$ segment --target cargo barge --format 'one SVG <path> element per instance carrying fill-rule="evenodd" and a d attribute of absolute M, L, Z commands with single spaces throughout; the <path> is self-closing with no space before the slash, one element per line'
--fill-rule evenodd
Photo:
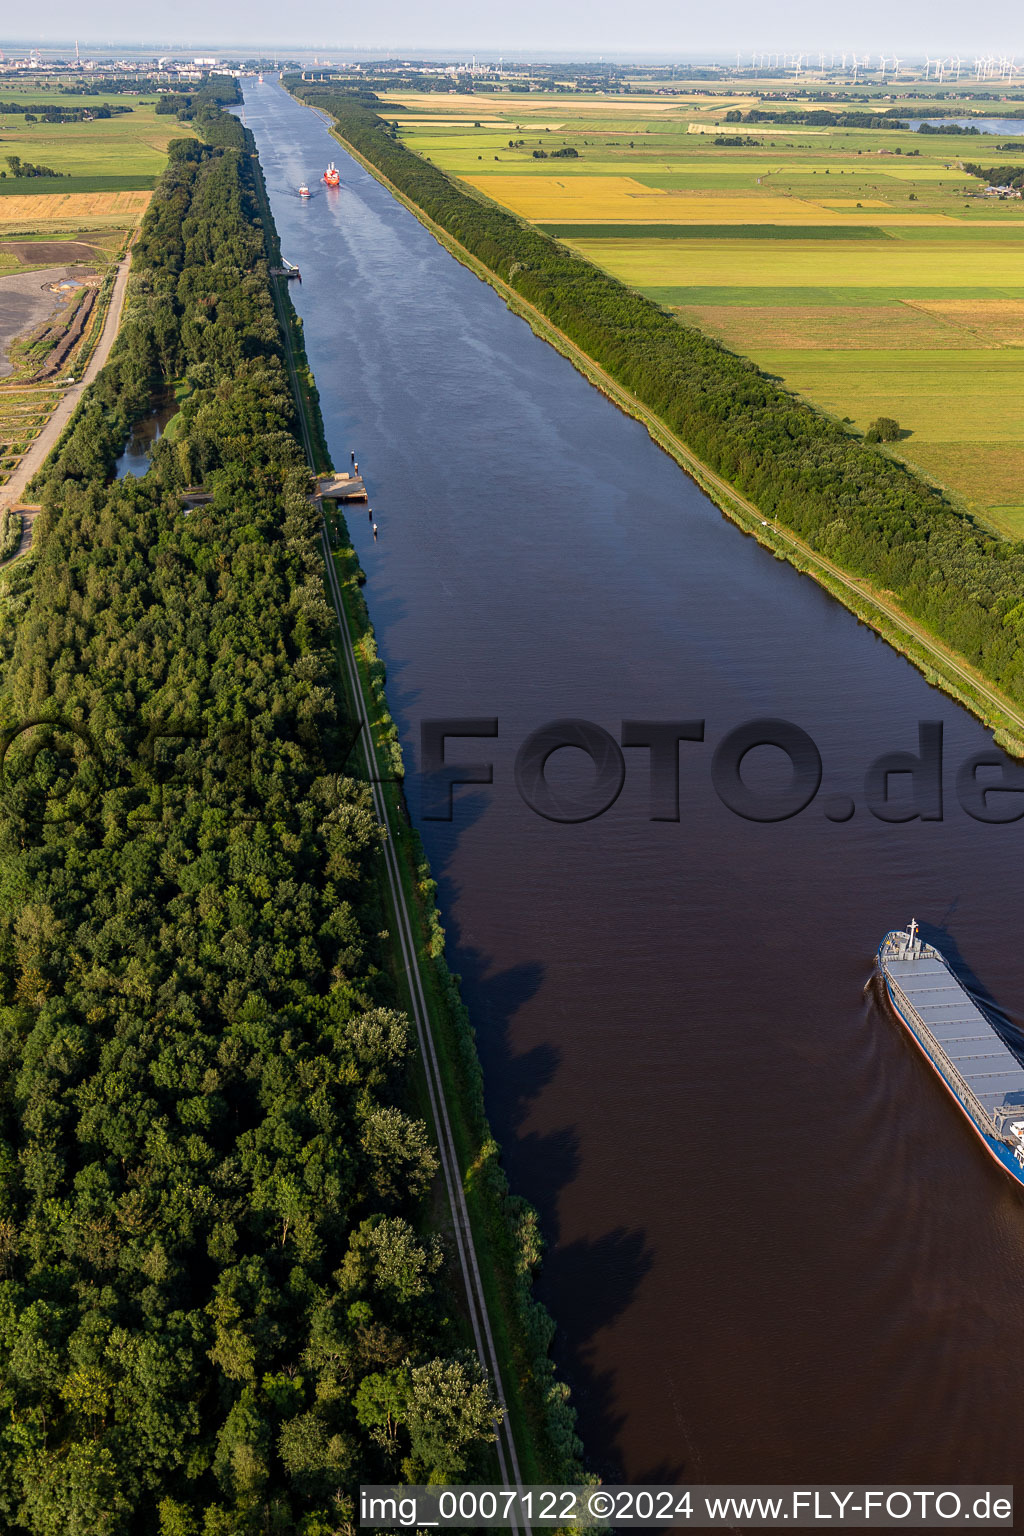
<path fill-rule="evenodd" d="M 889 931 L 878 949 L 878 961 L 890 1004 L 988 1151 L 1019 1184 L 1024 1184 L 1024 1067 L 964 987 L 939 950 L 921 940 L 915 919 L 907 930 Z"/>

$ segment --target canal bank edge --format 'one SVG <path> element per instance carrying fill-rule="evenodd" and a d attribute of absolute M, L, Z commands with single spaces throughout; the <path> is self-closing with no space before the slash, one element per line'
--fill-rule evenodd
<path fill-rule="evenodd" d="M 619 408 L 645 426 L 652 439 L 673 458 L 729 519 L 776 555 L 810 576 L 921 671 L 926 680 L 966 707 L 993 732 L 996 742 L 1009 754 L 1024 759 L 1024 711 L 966 660 L 865 578 L 852 575 L 813 548 L 793 530 L 767 518 L 758 507 L 702 461 L 662 419 L 569 338 L 543 312 L 515 290 L 420 207 L 339 130 L 337 120 L 295 91 L 294 98 L 321 117 L 340 146 L 409 210 L 453 257 L 497 291 L 510 310 L 528 323 L 534 333 L 554 347 Z"/>
<path fill-rule="evenodd" d="M 423 988 L 473 1236 L 482 1256 L 480 1278 L 503 1372 L 506 1405 L 524 1480 L 576 1482 L 582 1478 L 581 1453 L 567 1386 L 558 1380 L 549 1353 L 556 1323 L 532 1294 L 532 1274 L 540 1262 L 544 1246 L 536 1212 L 525 1199 L 511 1192 L 485 1112 L 482 1075 L 473 1026 L 459 991 L 459 978 L 448 966 L 434 882 L 421 841 L 408 816 L 402 788 L 404 768 L 397 728 L 389 712 L 385 689 L 386 676 L 361 588 L 364 578 L 341 511 L 323 519 L 340 598 L 338 684 L 349 719 L 361 717 L 341 653 L 347 641 L 358 676 L 381 793 L 385 802 L 405 905 L 412 916 L 416 961 Z M 301 319 L 296 314 L 286 282 L 270 278 L 307 457 L 316 472 L 332 469 L 314 376 L 306 358 Z M 254 139 L 247 129 L 270 266 L 280 266 L 280 244 Z M 396 932 L 396 917 L 385 879 L 380 878 L 382 900 L 391 914 L 390 940 L 392 975 L 408 1013 L 415 1012 Z M 440 1140 L 440 1129 L 431 1110 L 424 1062 L 418 1061 L 421 1110 Z M 335 582 L 328 582 L 328 596 L 333 600 Z"/>

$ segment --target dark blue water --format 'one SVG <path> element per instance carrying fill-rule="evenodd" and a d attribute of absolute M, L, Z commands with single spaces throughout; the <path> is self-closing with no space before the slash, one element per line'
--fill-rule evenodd
<path fill-rule="evenodd" d="M 380 538 L 362 510 L 349 513 L 410 774 L 409 793 L 437 875 L 452 953 L 478 1033 L 490 1115 L 515 1188 L 538 1204 L 549 1246 L 539 1289 L 558 1319 L 557 1362 L 572 1386 L 592 1464 L 637 1480 L 656 1473 L 708 1481 L 1012 1481 L 1024 1458 L 1012 1397 L 1024 1370 L 1024 1198 L 985 1154 L 871 991 L 874 950 L 886 930 L 915 918 L 1019 1021 L 1023 1013 L 1021 826 L 980 826 L 956 805 L 954 768 L 990 740 L 983 728 L 811 581 L 743 536 L 649 439 L 519 320 L 331 140 L 318 117 L 271 85 L 246 84 L 246 119 L 255 132 L 285 256 L 300 264 L 304 281 L 292 285 L 337 467 L 357 453 Z M 516 793 L 516 751 L 538 725 L 566 715 L 594 721 L 617 739 L 623 719 L 704 719 L 706 741 L 682 744 L 679 822 L 649 820 L 648 752 L 628 747 L 625 788 L 606 815 L 575 825 L 544 821 Z M 759 716 L 781 716 L 808 731 L 823 757 L 823 788 L 800 816 L 756 824 L 727 810 L 711 784 L 712 753 L 734 727 Z M 880 752 L 916 747 L 920 719 L 945 724 L 945 817 L 885 825 L 864 807 L 863 773 Z M 493 763 L 493 784 L 456 789 L 453 822 L 422 821 L 416 774 L 422 720 L 450 716 L 498 717 L 499 738 L 450 742 L 449 760 Z M 551 776 L 566 792 L 589 782 L 579 752 L 567 748 L 552 759 Z M 341 190 L 298 200 L 332 158 L 342 166 Z M 771 747 L 750 777 L 777 794 Z M 835 795 L 857 802 L 852 820 L 829 820 Z"/>

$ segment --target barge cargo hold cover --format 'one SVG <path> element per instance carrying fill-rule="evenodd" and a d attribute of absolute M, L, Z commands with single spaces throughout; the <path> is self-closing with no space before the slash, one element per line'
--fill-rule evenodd
<path fill-rule="evenodd" d="M 920 940 L 915 920 L 906 931 L 889 932 L 878 950 L 878 960 L 892 1006 L 990 1152 L 1018 1182 L 1024 1184 L 1024 1066 L 971 997 L 938 949 Z"/>

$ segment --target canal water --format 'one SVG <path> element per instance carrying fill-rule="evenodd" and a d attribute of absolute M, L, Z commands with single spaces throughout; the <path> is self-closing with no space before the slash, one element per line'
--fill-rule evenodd
<path fill-rule="evenodd" d="M 245 83 L 245 116 L 257 139 L 284 254 L 302 269 L 293 289 L 337 467 L 359 460 L 380 538 L 363 508 L 349 513 L 410 774 L 410 801 L 434 866 L 452 953 L 478 1033 L 489 1112 L 514 1188 L 538 1205 L 549 1246 L 538 1291 L 557 1319 L 557 1366 L 571 1385 L 591 1466 L 609 1476 L 709 1481 L 1009 1482 L 1024 1471 L 1024 1446 L 1011 1401 L 1024 1372 L 1024 1198 L 983 1151 L 872 990 L 874 951 L 886 931 L 913 918 L 991 994 L 1012 1030 L 1024 1017 L 1024 947 L 1020 942 L 1022 825 L 981 825 L 958 805 L 955 770 L 990 741 L 985 730 L 812 582 L 741 534 L 649 439 L 448 254 L 277 85 Z M 704 739 L 680 746 L 679 821 L 651 820 L 647 750 L 627 747 L 625 786 L 604 816 L 565 824 L 539 816 L 516 791 L 515 756 L 533 730 L 566 716 L 592 722 L 618 739 L 622 720 L 704 721 Z M 765 716 L 794 722 L 813 739 L 823 763 L 822 789 L 802 813 L 774 823 L 744 819 L 717 795 L 710 772 L 716 747 L 738 727 Z M 864 805 L 864 771 L 882 753 L 917 750 L 919 721 L 944 723 L 943 819 L 882 822 Z M 448 761 L 493 764 L 493 782 L 455 789 L 453 821 L 424 820 L 416 771 L 424 719 L 496 718 L 498 738 L 450 741 Z M 589 794 L 591 761 L 571 746 L 551 757 L 548 778 L 563 802 Z M 774 806 L 788 781 L 780 749 L 763 745 L 744 762 L 744 776 Z M 330 158 L 342 165 L 338 192 L 318 181 Z"/>

